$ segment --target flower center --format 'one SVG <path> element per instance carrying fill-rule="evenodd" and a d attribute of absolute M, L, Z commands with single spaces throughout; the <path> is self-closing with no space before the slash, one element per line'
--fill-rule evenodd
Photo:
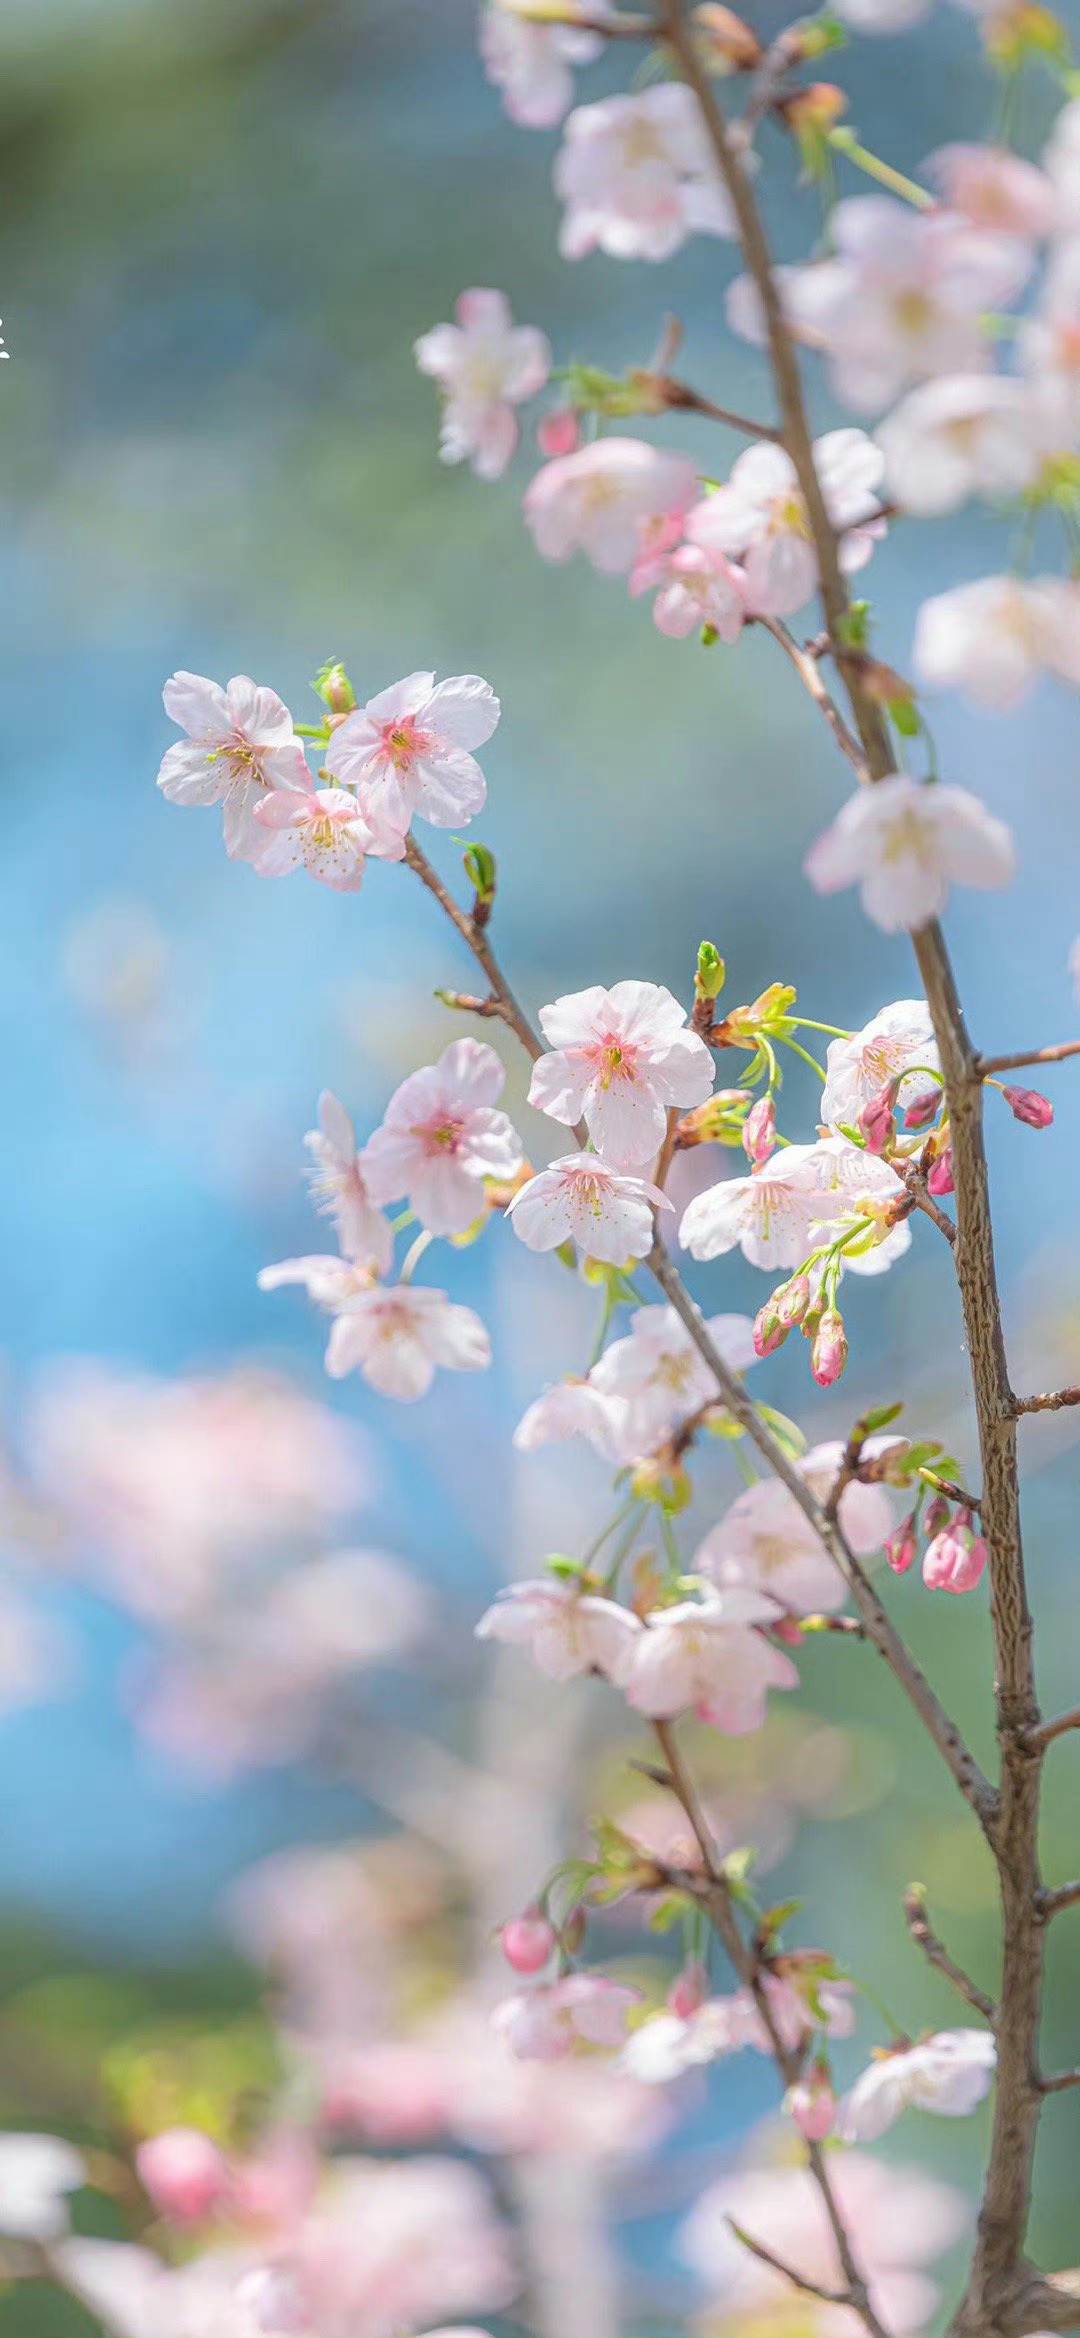
<path fill-rule="evenodd" d="M 420 730 L 416 717 L 406 716 L 383 726 L 381 733 L 381 752 L 399 773 L 406 773 L 431 745 L 430 735 Z"/>
<path fill-rule="evenodd" d="M 923 866 L 931 866 L 933 855 L 931 835 L 925 822 L 912 810 L 908 810 L 887 824 L 882 837 L 882 857 L 887 864 L 893 864 L 908 857 L 914 858 Z"/>
<path fill-rule="evenodd" d="M 329 816 L 324 816 L 312 823 L 312 842 L 317 848 L 325 850 L 333 847 L 335 843 L 335 835 L 334 824 Z"/>
<path fill-rule="evenodd" d="M 921 335 L 933 321 L 935 314 L 934 304 L 927 293 L 915 287 L 911 287 L 898 293 L 892 306 L 897 327 L 902 333 L 913 337 Z"/>
<path fill-rule="evenodd" d="M 621 139 L 622 160 L 630 170 L 652 162 L 666 163 L 669 159 L 662 137 L 653 123 L 639 117 L 626 126 Z"/>

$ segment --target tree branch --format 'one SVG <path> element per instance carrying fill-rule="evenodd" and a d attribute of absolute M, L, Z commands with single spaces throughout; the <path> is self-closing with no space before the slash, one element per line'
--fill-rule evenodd
<path fill-rule="evenodd" d="M 1029 1750 L 1044 1750 L 1053 1742 L 1067 1733 L 1080 1729 L 1080 1708 L 1067 1711 L 1051 1721 L 1043 1723 L 1028 1736 L 1027 1743 Z"/>
<path fill-rule="evenodd" d="M 1025 1398 L 1014 1398 L 1015 1410 L 1018 1416 L 1055 1411 L 1080 1405 L 1080 1387 L 1072 1387 Z"/>
<path fill-rule="evenodd" d="M 827 2288 L 802 2274 L 752 2235 L 729 2215 L 725 2221 L 741 2245 L 755 2257 L 780 2275 L 799 2291 L 834 2306 L 851 2306 L 853 2301 L 848 2291 Z"/>
<path fill-rule="evenodd" d="M 1041 1064 L 1052 1065 L 1080 1054 L 1080 1039 L 1029 1051 L 984 1058 L 980 1056 L 975 1059 L 973 1066 L 973 1076 L 981 1082 L 999 1073 Z"/>
<path fill-rule="evenodd" d="M 1038 1908 L 1040 1916 L 1045 1920 L 1080 1903 L 1080 1881 L 1076 1881 L 1056 1888 L 1042 1888 L 1038 1896 Z"/>
<path fill-rule="evenodd" d="M 955 1962 L 931 1927 L 927 1918 L 925 1892 L 921 1885 L 912 1885 L 904 1895 L 903 1908 L 911 1937 L 930 1963 L 948 1979 L 968 2004 L 994 2026 L 998 2011 L 994 2003 Z"/>

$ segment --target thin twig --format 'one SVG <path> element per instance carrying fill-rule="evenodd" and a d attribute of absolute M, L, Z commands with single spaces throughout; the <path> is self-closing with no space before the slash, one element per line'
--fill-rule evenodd
<path fill-rule="evenodd" d="M 904 1184 L 916 1208 L 932 1221 L 951 1246 L 956 1246 L 956 1228 L 952 1219 L 943 1211 L 930 1193 L 925 1179 L 915 1162 L 892 1156 L 889 1163 Z"/>
<path fill-rule="evenodd" d="M 1025 1398 L 1014 1398 L 1015 1410 L 1018 1415 L 1052 1412 L 1080 1405 L 1080 1387 L 1070 1387 L 1061 1390 L 1040 1394 Z"/>
<path fill-rule="evenodd" d="M 693 412 L 718 422 L 746 436 L 776 443 L 782 442 L 782 432 L 774 426 L 762 423 L 719 405 L 702 395 L 686 384 L 666 374 L 656 376 L 656 389 L 665 406 L 673 411 Z"/>
<path fill-rule="evenodd" d="M 991 1057 L 976 1057 L 973 1067 L 973 1076 L 980 1082 L 999 1073 L 1036 1065 L 1052 1065 L 1080 1054 L 1080 1039 L 1034 1050 Z"/>
<path fill-rule="evenodd" d="M 1051 1721 L 1043 1723 L 1029 1735 L 1026 1741 L 1029 1750 L 1043 1750 L 1056 1740 L 1068 1733 L 1080 1729 L 1080 1708 L 1067 1711 Z"/>
<path fill-rule="evenodd" d="M 849 2291 L 831 2289 L 802 2274 L 752 2235 L 729 2215 L 725 2221 L 741 2245 L 756 2258 L 778 2273 L 799 2291 L 834 2306 L 850 2307 L 853 2302 Z"/>
<path fill-rule="evenodd" d="M 1040 1890 L 1037 1899 L 1038 1912 L 1045 1921 L 1080 1903 L 1080 1881 L 1074 1881 L 1063 1886 Z"/>
<path fill-rule="evenodd" d="M 1045 2095 L 1062 2092 L 1080 2085 L 1080 2067 L 1048 2076 L 1040 2075 L 1037 2080 L 1038 2090 Z"/>
<path fill-rule="evenodd" d="M 914 1885 L 903 1896 L 903 1907 L 911 1937 L 930 1963 L 948 1979 L 968 2004 L 994 2026 L 997 2010 L 992 1999 L 976 1985 L 950 1955 L 930 1925 L 927 1917 L 925 1893 L 922 1886 Z"/>
<path fill-rule="evenodd" d="M 780 620 L 762 616 L 755 620 L 769 632 L 785 652 L 807 690 L 824 716 L 839 746 L 855 770 L 861 782 L 866 783 L 870 776 L 863 752 L 858 741 L 849 729 L 826 686 L 817 659 L 801 648 L 788 628 Z"/>

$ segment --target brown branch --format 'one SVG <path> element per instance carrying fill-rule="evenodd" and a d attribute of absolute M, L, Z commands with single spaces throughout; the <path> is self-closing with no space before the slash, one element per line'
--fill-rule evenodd
<path fill-rule="evenodd" d="M 1036 2081 L 1040 2093 L 1047 2095 L 1065 2091 L 1080 2085 L 1080 2069 L 1072 2069 L 1063 2072 L 1046 2076 L 1039 2074 Z"/>
<path fill-rule="evenodd" d="M 1076 1881 L 1056 1888 L 1042 1888 L 1038 1895 L 1038 1907 L 1041 1917 L 1045 1920 L 1080 1903 L 1080 1881 Z"/>
<path fill-rule="evenodd" d="M 655 377 L 656 392 L 668 410 L 695 413 L 720 423 L 744 435 L 780 444 L 783 434 L 776 427 L 762 423 L 719 405 L 698 393 L 690 386 L 666 374 L 660 374 Z"/>
<path fill-rule="evenodd" d="M 866 783 L 870 775 L 859 741 L 851 733 L 825 684 L 817 659 L 800 647 L 787 627 L 781 621 L 768 617 L 759 617 L 755 620 L 767 630 L 783 649 L 810 695 L 821 711 L 842 751 L 852 765 L 861 782 Z"/>
<path fill-rule="evenodd" d="M 463 992 L 440 987 L 435 994 L 442 1003 L 453 1010 L 471 1014 L 483 1019 L 497 1019 L 508 1022 L 506 1007 L 500 999 L 490 996 L 484 998 Z"/>
<path fill-rule="evenodd" d="M 915 1162 L 893 1156 L 889 1163 L 904 1184 L 916 1208 L 929 1217 L 952 1247 L 956 1241 L 956 1229 L 953 1220 L 943 1211 L 930 1193 L 925 1179 Z"/>
<path fill-rule="evenodd" d="M 804 2059 L 802 2051 L 786 2047 L 778 2031 L 759 1952 L 744 1940 L 738 1921 L 733 1897 L 670 1721 L 656 1721 L 653 1726 L 667 1766 L 670 1787 L 688 1819 L 702 1857 L 705 1881 L 704 1903 L 719 1938 L 739 1979 L 750 1991 L 769 2041 L 777 2070 L 785 2088 L 797 2082 Z M 820 2144 L 806 2143 L 808 2167 L 817 2186 L 830 2224 L 846 2286 L 841 2301 L 858 2314 L 871 2338 L 889 2338 L 875 2312 L 834 2193 L 830 2172 Z"/>
<path fill-rule="evenodd" d="M 997 2012 L 994 2003 L 955 1962 L 929 1924 L 924 1888 L 914 1884 L 903 1896 L 903 1907 L 911 1937 L 930 1963 L 946 1977 L 970 2006 L 977 2011 L 993 2026 L 996 2022 Z"/>
<path fill-rule="evenodd" d="M 1043 1723 L 1027 1737 L 1028 1750 L 1044 1750 L 1053 1742 L 1067 1733 L 1080 1729 L 1080 1707 L 1066 1712 L 1054 1719 Z"/>
<path fill-rule="evenodd" d="M 974 1077 L 981 1082 L 999 1073 L 1031 1066 L 1055 1064 L 1080 1054 L 1080 1039 L 1032 1051 L 989 1057 L 976 1057 L 972 1068 Z"/>
<path fill-rule="evenodd" d="M 1024 1398 L 1014 1398 L 1015 1410 L 1018 1416 L 1023 1415 L 1055 1411 L 1080 1405 L 1080 1387 L 1071 1387 L 1065 1389 Z"/>
<path fill-rule="evenodd" d="M 756 2258 L 778 2273 L 799 2291 L 834 2306 L 851 2306 L 853 2302 L 849 2291 L 831 2289 L 805 2276 L 752 2235 L 729 2215 L 725 2220 L 739 2243 Z"/>

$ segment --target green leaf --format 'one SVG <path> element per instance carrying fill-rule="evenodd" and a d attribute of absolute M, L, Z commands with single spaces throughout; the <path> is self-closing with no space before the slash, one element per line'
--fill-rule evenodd
<path fill-rule="evenodd" d="M 900 1400 L 891 1404 L 868 1411 L 863 1417 L 861 1425 L 867 1435 L 879 1432 L 901 1416 L 904 1410 L 904 1402 Z"/>

